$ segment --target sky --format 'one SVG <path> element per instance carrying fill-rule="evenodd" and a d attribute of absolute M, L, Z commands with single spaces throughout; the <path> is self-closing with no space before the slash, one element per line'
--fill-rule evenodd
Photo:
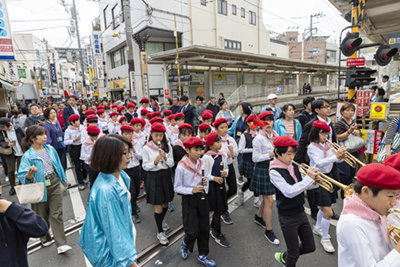
<path fill-rule="evenodd" d="M 263 16 L 267 29 L 272 32 L 281 33 L 289 29 L 297 29 L 301 34 L 310 24 L 310 15 L 322 12 L 325 16 L 313 19 L 315 23 L 313 26 L 318 28 L 317 35 L 326 35 L 330 36 L 338 42 L 338 36 L 342 28 L 350 25 L 340 15 L 338 10 L 330 4 L 328 0 L 263 0 Z M 70 26 L 69 16 L 66 12 L 64 7 L 56 0 L 7 0 L 7 5 L 11 26 L 12 32 L 20 32 L 31 33 L 41 39 L 46 38 L 51 46 L 56 47 L 67 47 L 71 43 L 66 26 Z M 91 32 L 91 21 L 99 15 L 98 2 L 90 0 L 75 0 L 77 6 L 79 17 L 80 37 L 89 36 Z M 77 47 L 77 42 L 75 37 L 70 47 Z M 111 3 L 116 2 L 113 0 L 99 0 L 105 3 Z M 72 5 L 72 0 L 65 0 L 66 3 Z M 89 44 L 89 39 L 85 37 L 84 42 Z M 132 3 L 140 0 L 131 0 Z M 160 1 L 173 1 L 171 0 L 157 0 Z"/>

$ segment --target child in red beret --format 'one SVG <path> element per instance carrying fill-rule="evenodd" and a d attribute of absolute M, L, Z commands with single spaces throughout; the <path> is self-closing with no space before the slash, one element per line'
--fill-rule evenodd
<path fill-rule="evenodd" d="M 186 155 L 186 151 L 184 146 L 183 143 L 186 139 L 190 138 L 193 134 L 193 129 L 191 125 L 186 123 L 185 123 L 178 127 L 179 133 L 179 139 L 173 143 L 173 152 L 174 162 L 175 164 L 173 168 L 172 167 L 173 173 L 172 171 L 173 175 L 172 176 L 174 177 L 175 170 L 178 164 L 182 158 Z"/>
<path fill-rule="evenodd" d="M 133 126 L 134 130 L 133 135 L 132 137 L 134 141 L 138 142 L 141 148 L 143 149 L 146 140 L 146 136 L 142 129 L 145 125 L 145 123 L 143 119 L 134 117 L 131 121 L 131 125 Z M 141 177 L 142 181 L 140 185 L 140 188 L 144 188 L 144 182 L 146 181 L 147 173 L 142 167 L 142 160 L 140 160 Z M 140 211 L 140 210 L 137 205 L 137 210 Z"/>
<path fill-rule="evenodd" d="M 118 121 L 119 116 L 117 112 L 113 112 L 109 114 L 111 115 L 110 116 L 111 120 L 108 124 L 108 133 L 111 134 L 118 133 L 118 131 L 120 124 Z"/>
<path fill-rule="evenodd" d="M 90 125 L 83 131 L 86 131 L 88 136 L 88 137 L 82 144 L 80 156 L 80 160 L 84 161 L 85 167 L 87 171 L 88 177 L 89 175 L 90 188 L 93 186 L 94 182 L 97 177 L 99 173 L 89 167 L 90 163 L 91 153 L 95 142 L 101 137 L 105 135 L 101 133 L 101 129 L 94 125 Z"/>
<path fill-rule="evenodd" d="M 327 139 L 329 138 L 330 128 L 325 122 L 318 120 L 313 122 L 309 135 L 310 146 L 308 146 L 307 153 L 310 160 L 310 167 L 317 167 L 321 173 L 325 174 L 334 179 L 339 181 L 339 177 L 335 177 L 335 172 L 332 172 L 333 164 L 336 163 L 342 162 L 341 158 L 345 156 L 346 148 L 342 147 L 335 153 L 331 150 L 331 146 Z M 321 244 L 326 252 L 333 253 L 335 250 L 331 243 L 329 233 L 330 221 L 333 215 L 333 212 L 331 207 L 332 203 L 336 203 L 336 192 L 330 192 L 320 187 L 311 191 L 315 200 L 320 209 L 317 215 L 317 219 L 313 231 L 315 234 L 321 237 Z"/>
<path fill-rule="evenodd" d="M 108 133 L 108 124 L 110 120 L 109 120 L 108 116 L 104 110 L 100 110 L 102 111 L 97 111 L 98 116 L 99 120 L 99 127 L 103 132 L 103 133 L 107 135 Z"/>
<path fill-rule="evenodd" d="M 176 113 L 178 114 L 174 114 L 174 119 L 176 123 L 174 126 L 175 130 L 172 128 L 169 135 L 170 140 L 171 144 L 174 144 L 179 138 L 179 126 L 180 126 L 184 123 L 185 119 L 184 114 L 182 113 Z"/>

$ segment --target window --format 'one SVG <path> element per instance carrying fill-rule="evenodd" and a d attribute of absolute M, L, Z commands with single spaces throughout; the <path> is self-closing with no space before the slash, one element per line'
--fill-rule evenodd
<path fill-rule="evenodd" d="M 313 50 L 313 56 L 318 56 L 322 55 L 322 48 L 320 47 L 314 47 Z"/>
<path fill-rule="evenodd" d="M 105 25 L 105 29 L 107 29 L 112 20 L 112 16 L 111 11 L 109 7 L 110 6 L 106 6 L 106 7 L 103 11 L 104 21 Z"/>
<path fill-rule="evenodd" d="M 224 41 L 224 45 L 225 49 L 228 49 L 241 51 L 241 42 L 230 40 L 225 39 Z"/>
<path fill-rule="evenodd" d="M 224 0 L 218 0 L 218 13 L 220 14 L 227 15 L 227 2 Z"/>
<path fill-rule="evenodd" d="M 277 57 L 277 54 L 275 53 L 271 53 L 271 56 L 276 57 Z"/>
<path fill-rule="evenodd" d="M 110 52 L 111 61 L 111 65 L 112 69 L 123 65 L 126 64 L 125 58 L 126 54 L 125 55 L 126 47 L 123 47 L 119 49 L 111 53 Z"/>
<path fill-rule="evenodd" d="M 249 11 L 249 23 L 253 25 L 256 25 L 256 13 L 251 11 Z"/>
<path fill-rule="evenodd" d="M 207 6 L 206 5 L 206 0 L 201 0 L 201 5 Z"/>
<path fill-rule="evenodd" d="M 118 3 L 113 7 L 112 12 L 113 28 L 114 29 L 120 25 L 121 21 L 121 8 L 119 4 Z"/>
<path fill-rule="evenodd" d="M 174 43 L 153 42 L 147 42 L 146 45 L 146 49 L 147 55 L 151 55 L 152 54 L 161 52 L 169 50 L 176 49 L 176 44 Z M 178 43 L 178 47 L 181 47 L 181 43 Z"/>
<path fill-rule="evenodd" d="M 232 5 L 232 13 L 233 15 L 237 15 L 237 9 L 236 5 Z"/>
<path fill-rule="evenodd" d="M 244 19 L 245 15 L 245 9 L 243 8 L 241 8 L 241 17 L 243 17 Z"/>
<path fill-rule="evenodd" d="M 124 22 L 125 21 L 124 16 L 124 6 L 123 1 L 125 0 L 121 0 L 121 14 L 122 22 Z"/>
<path fill-rule="evenodd" d="M 289 41 L 291 42 L 291 41 L 295 42 L 296 41 L 296 37 L 289 37 Z"/>
<path fill-rule="evenodd" d="M 327 61 L 332 62 L 336 62 L 336 51 L 332 51 L 328 50 L 327 53 Z"/>

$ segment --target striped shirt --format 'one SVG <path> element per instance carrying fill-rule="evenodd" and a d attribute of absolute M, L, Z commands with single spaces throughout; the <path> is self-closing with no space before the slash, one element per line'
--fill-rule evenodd
<path fill-rule="evenodd" d="M 284 124 L 286 129 L 286 135 L 290 137 L 294 138 L 294 123 L 295 123 L 294 121 L 286 122 L 284 120 Z"/>
<path fill-rule="evenodd" d="M 46 149 L 43 149 L 42 151 L 36 152 L 40 158 L 44 161 L 44 169 L 46 174 L 50 174 L 54 172 L 53 169 L 53 165 L 51 159 L 50 159 Z"/>

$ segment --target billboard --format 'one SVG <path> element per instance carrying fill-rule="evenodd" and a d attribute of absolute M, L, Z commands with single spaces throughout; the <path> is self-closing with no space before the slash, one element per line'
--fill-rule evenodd
<path fill-rule="evenodd" d="M 6 4 L 6 0 L 0 0 L 0 60 L 15 60 L 11 31 Z"/>

